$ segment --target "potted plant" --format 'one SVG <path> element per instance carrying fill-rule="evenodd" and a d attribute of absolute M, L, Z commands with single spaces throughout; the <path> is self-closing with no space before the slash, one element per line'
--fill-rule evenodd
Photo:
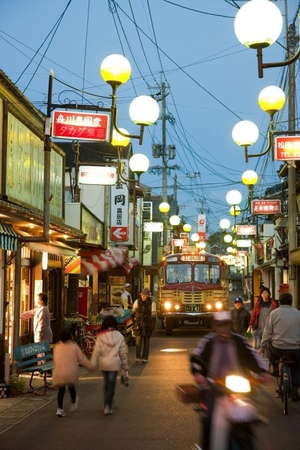
<path fill-rule="evenodd" d="M 8 383 L 10 395 L 20 395 L 24 393 L 25 391 L 26 383 L 26 379 L 17 375 L 11 375 L 9 378 Z"/>

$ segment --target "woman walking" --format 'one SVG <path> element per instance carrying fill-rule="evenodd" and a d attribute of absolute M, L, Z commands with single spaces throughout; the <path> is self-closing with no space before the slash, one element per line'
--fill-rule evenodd
<path fill-rule="evenodd" d="M 86 367 L 88 370 L 93 371 L 95 368 L 83 353 L 77 344 L 73 340 L 72 332 L 70 328 L 65 328 L 61 330 L 60 337 L 60 341 L 54 345 L 53 354 L 54 369 L 53 370 L 53 384 L 59 388 L 57 399 L 58 406 L 56 414 L 59 417 L 63 417 L 66 415 L 64 411 L 63 404 L 67 385 L 70 393 L 71 401 L 70 411 L 74 412 L 78 407 L 79 398 L 77 394 L 75 385 L 78 383 L 79 375 L 79 365 Z"/>
<path fill-rule="evenodd" d="M 102 372 L 104 380 L 103 392 L 104 398 L 104 414 L 109 415 L 113 414 L 112 406 L 115 393 L 116 382 L 118 373 L 121 368 L 125 371 L 126 377 L 128 377 L 128 349 L 124 337 L 117 329 L 117 321 L 113 316 L 109 315 L 104 320 L 102 324 L 101 331 L 98 335 L 91 359 L 91 362 L 94 367 L 100 366 L 99 367 Z"/>

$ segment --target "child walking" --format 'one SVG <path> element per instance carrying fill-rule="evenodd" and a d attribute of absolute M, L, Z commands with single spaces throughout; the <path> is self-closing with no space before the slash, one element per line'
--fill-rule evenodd
<path fill-rule="evenodd" d="M 104 380 L 104 384 L 103 388 L 104 394 L 104 414 L 107 415 L 113 414 L 112 404 L 115 393 L 116 382 L 118 373 L 121 368 L 125 371 L 126 377 L 128 377 L 128 349 L 124 337 L 117 329 L 117 320 L 112 316 L 107 316 L 102 323 L 101 331 L 98 335 L 91 359 L 92 366 L 99 366 L 102 372 Z"/>
<path fill-rule="evenodd" d="M 68 386 L 71 398 L 71 403 L 70 410 L 71 412 L 75 411 L 78 407 L 79 398 L 76 392 L 75 384 L 77 384 L 79 377 L 79 364 L 87 368 L 89 370 L 93 372 L 94 368 L 90 361 L 88 360 L 79 347 L 73 340 L 73 336 L 70 328 L 65 328 L 61 330 L 60 337 L 60 341 L 54 345 L 53 354 L 54 369 L 53 370 L 53 384 L 59 387 L 57 400 L 58 408 L 56 413 L 57 417 L 63 417 L 66 415 L 63 408 L 64 397 L 66 388 Z"/>

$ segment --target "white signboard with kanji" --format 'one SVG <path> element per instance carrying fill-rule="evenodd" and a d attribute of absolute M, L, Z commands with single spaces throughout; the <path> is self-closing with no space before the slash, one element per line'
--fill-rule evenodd
<path fill-rule="evenodd" d="M 111 187 L 111 218 L 110 237 L 111 241 L 128 241 L 128 227 L 129 205 L 129 195 L 127 183 L 124 181 L 120 180 L 121 182 Z M 127 161 L 122 161 L 122 174 L 126 177 L 128 170 L 127 165 Z"/>

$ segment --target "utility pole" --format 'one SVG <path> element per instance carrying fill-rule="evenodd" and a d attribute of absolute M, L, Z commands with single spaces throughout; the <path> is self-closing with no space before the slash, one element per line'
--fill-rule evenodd
<path fill-rule="evenodd" d="M 162 144 L 152 144 L 152 153 L 154 158 L 162 158 L 162 166 L 153 166 L 148 171 L 153 173 L 157 172 L 162 174 L 162 202 L 168 203 L 167 182 L 167 177 L 170 170 L 175 170 L 179 168 L 179 167 L 175 165 L 171 166 L 168 165 L 168 161 L 175 158 L 175 145 L 167 145 L 166 138 L 166 132 L 167 120 L 175 122 L 173 117 L 167 115 L 166 101 L 167 93 L 167 86 L 165 82 L 161 82 L 160 91 L 158 95 L 162 103 L 161 111 L 162 129 Z M 163 246 L 166 246 L 168 243 L 168 213 L 164 213 L 164 217 L 163 222 L 164 222 L 163 233 Z M 176 187 L 176 191 L 174 187 L 174 194 L 177 200 L 177 185 Z"/>
<path fill-rule="evenodd" d="M 293 298 L 293 306 L 298 309 L 297 268 L 291 261 L 291 252 L 297 248 L 296 216 L 296 169 L 294 163 L 290 164 L 287 164 L 288 172 L 288 234 L 289 256 L 289 291 Z M 295 65 L 294 63 L 289 66 L 289 79 L 288 108 L 288 129 L 291 131 L 295 130 Z M 291 24 L 288 29 L 287 40 L 288 58 L 295 53 L 297 37 L 296 36 L 295 25 Z"/>

